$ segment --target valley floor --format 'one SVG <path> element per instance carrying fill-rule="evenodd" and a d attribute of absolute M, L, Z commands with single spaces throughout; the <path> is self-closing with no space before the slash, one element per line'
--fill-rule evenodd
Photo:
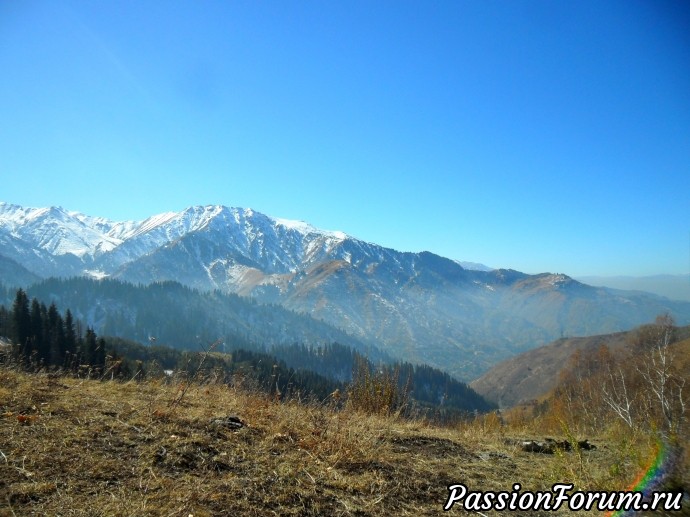
<path fill-rule="evenodd" d="M 445 429 L 418 422 L 330 409 L 327 405 L 279 403 L 252 391 L 213 384 L 187 386 L 183 383 L 157 381 L 118 383 L 23 373 L 0 367 L 0 515 L 144 516 L 299 515 L 441 515 L 449 494 L 448 485 L 462 483 L 472 490 L 510 491 L 516 481 L 525 490 L 550 490 L 554 482 L 576 482 L 576 490 L 609 488 L 610 479 L 592 479 L 583 487 L 581 469 L 606 472 L 621 462 L 612 448 L 600 443 L 596 451 L 548 455 L 523 452 L 510 438 L 518 438 L 491 424 L 490 419 L 461 428 Z M 570 515 L 566 512 L 491 512 L 487 515 Z M 448 515 L 472 515 L 456 504 Z M 634 465 L 629 465 L 631 478 L 636 474 Z"/>

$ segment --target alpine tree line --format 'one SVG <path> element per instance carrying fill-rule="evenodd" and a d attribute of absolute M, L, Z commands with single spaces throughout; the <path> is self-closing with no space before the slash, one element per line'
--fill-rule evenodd
<path fill-rule="evenodd" d="M 18 289 L 11 310 L 7 310 L 4 306 L 0 306 L 0 335 L 8 336 L 14 345 L 12 352 L 14 358 L 35 367 L 65 367 L 74 368 L 83 365 L 88 365 L 97 370 L 102 369 L 106 364 L 105 340 L 98 337 L 93 329 L 89 327 L 83 332 L 81 322 L 76 322 L 68 308 L 62 316 L 54 302 L 48 306 L 34 298 L 30 300 L 23 289 Z"/>

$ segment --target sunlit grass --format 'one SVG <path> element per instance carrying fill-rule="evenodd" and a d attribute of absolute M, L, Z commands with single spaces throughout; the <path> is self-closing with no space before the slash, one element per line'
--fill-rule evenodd
<path fill-rule="evenodd" d="M 452 428 L 435 427 L 427 422 L 345 409 L 337 411 L 327 403 L 303 405 L 295 401 L 279 402 L 262 393 L 220 384 L 200 382 L 190 385 L 177 405 L 181 386 L 175 379 L 120 383 L 31 374 L 0 367 L 0 515 L 168 515 L 173 516 L 244 515 L 439 515 L 448 495 L 447 485 L 462 483 L 474 490 L 510 490 L 516 481 L 526 489 L 549 490 L 553 482 L 574 482 L 579 489 L 624 488 L 615 484 L 627 482 L 625 469 L 634 469 L 634 454 L 611 440 L 600 442 L 597 450 L 546 455 L 523 452 L 517 444 L 521 438 L 541 438 L 527 425 L 512 429 L 492 414 Z M 231 416 L 245 424 L 237 429 L 223 425 L 221 418 Z M 464 515 L 458 505 L 450 513 Z"/>

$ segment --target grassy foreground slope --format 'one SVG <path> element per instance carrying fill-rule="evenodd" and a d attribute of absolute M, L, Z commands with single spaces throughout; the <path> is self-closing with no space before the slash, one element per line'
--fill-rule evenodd
<path fill-rule="evenodd" d="M 523 452 L 513 438 L 543 438 L 526 429 L 502 427 L 493 413 L 462 427 L 443 429 L 419 422 L 331 409 L 328 404 L 304 405 L 294 402 L 276 402 L 268 396 L 238 387 L 210 383 L 189 385 L 171 380 L 124 382 L 88 380 L 42 374 L 28 374 L 0 366 L 0 515 L 168 516 L 273 515 L 440 515 L 448 495 L 447 485 L 463 483 L 473 490 L 510 490 L 516 481 L 526 490 L 549 490 L 554 482 L 575 482 L 577 490 L 620 489 L 628 484 L 641 468 L 633 456 L 627 459 L 614 443 L 598 442 L 598 450 L 545 455 Z M 568 515 L 567 511 L 554 512 L 489 512 L 493 515 Z M 457 504 L 449 515 L 469 515 Z"/>

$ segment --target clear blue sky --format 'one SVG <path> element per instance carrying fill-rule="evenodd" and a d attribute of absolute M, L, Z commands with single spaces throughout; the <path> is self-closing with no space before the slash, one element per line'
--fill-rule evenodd
<path fill-rule="evenodd" d="M 685 273 L 690 271 L 690 3 L 653 1 L 335 1 L 51 1 L 0 1 L 0 200 L 31 206 L 54 205 L 114 219 L 136 219 L 201 203 L 248 207 L 274 216 L 305 220 L 323 229 L 340 230 L 365 240 L 406 251 L 429 250 L 448 257 L 529 272 L 563 272 L 571 275 Z"/>

